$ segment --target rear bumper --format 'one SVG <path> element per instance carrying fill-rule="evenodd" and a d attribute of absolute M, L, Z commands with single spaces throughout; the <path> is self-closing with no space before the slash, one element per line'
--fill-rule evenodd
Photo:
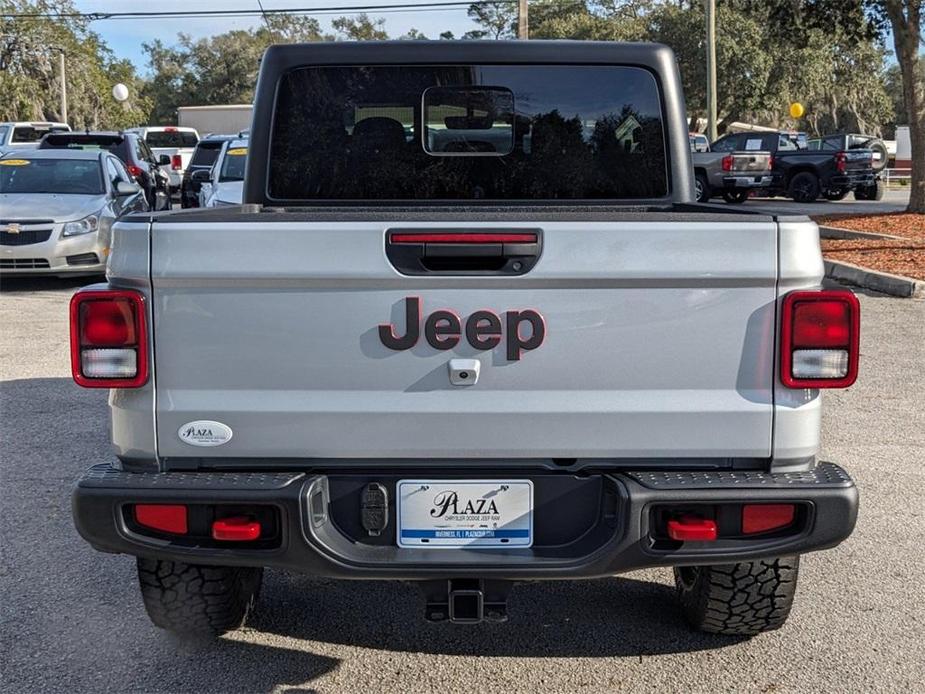
<path fill-rule="evenodd" d="M 203 472 L 129 473 L 101 464 L 90 469 L 78 482 L 72 499 L 75 524 L 82 537 L 98 550 L 202 564 L 266 566 L 337 578 L 422 580 L 471 576 L 515 580 L 570 579 L 600 577 L 645 567 L 726 563 L 807 552 L 833 547 L 849 536 L 855 524 L 859 499 L 854 483 L 840 467 L 823 462 L 810 472 L 770 473 L 746 471 L 632 472 L 592 476 L 599 503 L 589 505 L 591 522 L 570 540 L 536 544 L 531 549 L 399 549 L 394 542 L 394 524 L 375 544 L 348 532 L 354 517 L 344 514 L 344 500 L 369 479 L 293 472 Z M 125 506 L 139 502 L 182 504 L 265 504 L 279 510 L 279 539 L 275 547 L 184 546 L 168 539 L 143 536 L 129 528 Z M 704 542 L 673 543 L 654 539 L 655 509 L 662 505 L 683 506 L 726 503 L 798 503 L 802 510 L 799 526 L 785 534 Z M 533 514 L 556 514 L 567 523 L 572 511 L 563 501 L 588 498 L 555 491 L 569 486 L 556 481 L 543 501 L 538 500 Z M 539 489 L 542 475 L 532 477 Z"/>
<path fill-rule="evenodd" d="M 735 174 L 722 177 L 722 186 L 727 189 L 743 189 L 766 188 L 771 186 L 773 178 L 770 174 L 747 175 L 743 174 Z"/>

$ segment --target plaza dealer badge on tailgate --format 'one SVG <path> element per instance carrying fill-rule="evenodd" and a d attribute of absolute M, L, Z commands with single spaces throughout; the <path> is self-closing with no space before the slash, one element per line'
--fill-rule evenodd
<path fill-rule="evenodd" d="M 489 547 L 499 548 L 528 547 L 532 545 L 533 486 L 531 480 L 400 480 L 397 485 L 398 545 L 402 547 L 430 548 Z"/>
<path fill-rule="evenodd" d="M 233 433 L 231 428 L 220 422 L 208 420 L 198 420 L 182 425 L 177 432 L 181 441 L 190 445 L 203 447 L 220 446 L 231 440 Z"/>

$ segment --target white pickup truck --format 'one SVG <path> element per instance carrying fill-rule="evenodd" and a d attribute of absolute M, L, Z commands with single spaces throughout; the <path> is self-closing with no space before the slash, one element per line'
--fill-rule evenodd
<path fill-rule="evenodd" d="M 241 206 L 134 216 L 115 225 L 107 283 L 80 290 L 72 299 L 72 367 L 79 385 L 110 389 L 114 457 L 103 451 L 74 489 L 74 516 L 79 533 L 98 550 L 136 555 L 144 604 L 155 625 L 180 633 L 218 634 L 243 624 L 254 605 L 265 567 L 328 577 L 414 581 L 424 590 L 427 619 L 460 623 L 507 619 L 507 594 L 518 581 L 586 579 L 647 567 L 673 567 L 683 613 L 693 626 L 712 632 L 750 635 L 782 626 L 791 609 L 801 553 L 833 547 L 850 535 L 857 515 L 858 490 L 840 466 L 819 459 L 821 389 L 850 387 L 858 370 L 859 308 L 853 293 L 821 288 L 823 270 L 817 227 L 806 217 L 757 214 L 695 204 L 685 109 L 675 58 L 664 45 L 579 42 L 416 42 L 313 43 L 272 47 L 262 60 Z"/>

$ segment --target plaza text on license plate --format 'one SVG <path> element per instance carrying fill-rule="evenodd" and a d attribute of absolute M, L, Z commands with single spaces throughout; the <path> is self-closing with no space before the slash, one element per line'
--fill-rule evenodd
<path fill-rule="evenodd" d="M 509 548 L 516 547 L 531 547 L 533 539 L 533 486 L 531 480 L 400 480 L 397 485 L 398 545 L 402 547 L 432 548 L 475 547 Z"/>

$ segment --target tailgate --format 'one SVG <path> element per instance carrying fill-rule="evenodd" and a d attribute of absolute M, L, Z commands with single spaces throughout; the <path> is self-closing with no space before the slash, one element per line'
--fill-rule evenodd
<path fill-rule="evenodd" d="M 575 457 L 768 457 L 771 449 L 776 259 L 776 228 L 772 221 L 548 222 L 529 224 L 388 224 L 381 222 L 227 222 L 157 221 L 152 230 L 153 313 L 158 444 L 160 456 L 276 458 L 500 458 Z M 397 227 L 412 231 L 531 231 L 542 235 L 542 253 L 534 268 L 521 276 L 400 275 L 385 255 L 385 239 Z M 435 349 L 423 336 L 409 349 L 389 349 L 380 338 L 380 324 L 392 324 L 396 337 L 404 334 L 408 298 L 420 300 L 422 321 L 440 308 L 458 315 L 462 325 L 477 310 L 502 316 L 501 342 L 492 349 L 476 349 L 463 335 L 453 349 Z M 505 328 L 506 313 L 530 309 L 541 315 L 545 325 L 543 344 L 510 356 L 510 339 L 529 342 L 532 325 L 522 323 L 519 338 Z M 223 445 L 195 447 L 181 440 L 179 430 L 198 420 L 221 422 L 234 433 Z M 481 373 L 473 385 L 451 384 L 450 359 L 478 359 Z"/>
<path fill-rule="evenodd" d="M 735 152 L 732 156 L 732 172 L 759 172 L 771 170 L 771 152 Z"/>

